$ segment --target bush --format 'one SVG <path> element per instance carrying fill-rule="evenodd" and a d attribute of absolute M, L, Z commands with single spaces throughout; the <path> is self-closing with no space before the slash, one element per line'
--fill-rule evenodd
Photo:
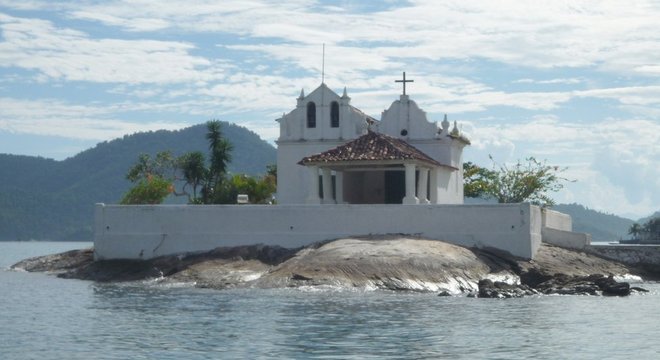
<path fill-rule="evenodd" d="M 159 176 L 149 176 L 145 179 L 142 179 L 126 193 L 120 203 L 124 205 L 145 204 L 161 204 L 167 196 L 173 191 L 173 183 Z"/>

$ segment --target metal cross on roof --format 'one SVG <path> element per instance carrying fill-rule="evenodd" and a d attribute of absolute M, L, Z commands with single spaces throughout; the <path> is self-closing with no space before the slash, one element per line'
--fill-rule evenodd
<path fill-rule="evenodd" d="M 403 95 L 406 95 L 406 83 L 409 82 L 414 82 L 414 80 L 406 80 L 406 74 L 404 70 L 403 75 L 403 80 L 395 80 L 395 82 L 399 83 L 397 82 L 403 83 Z"/>

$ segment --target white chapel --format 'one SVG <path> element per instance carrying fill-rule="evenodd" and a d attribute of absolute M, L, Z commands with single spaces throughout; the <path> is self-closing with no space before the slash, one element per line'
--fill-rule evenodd
<path fill-rule="evenodd" d="M 279 118 L 280 132 L 277 155 L 277 198 L 279 204 L 463 204 L 463 184 L 462 149 L 471 142 L 458 130 L 456 122 L 451 127 L 446 116 L 440 125 L 427 119 L 427 115 L 405 92 L 406 81 L 404 72 L 403 82 L 403 94 L 382 113 L 380 120 L 374 119 L 350 104 L 350 100 L 345 87 L 341 97 L 324 83 L 306 96 L 303 89 L 297 100 L 296 108 Z"/>
<path fill-rule="evenodd" d="M 590 235 L 573 233 L 570 216 L 525 203 L 513 204 L 482 204 L 463 206 L 463 183 L 462 150 L 471 143 L 460 132 L 456 123 L 452 127 L 445 117 L 440 125 L 427 119 L 427 115 L 405 92 L 376 120 L 351 105 L 346 89 L 341 96 L 322 84 L 308 95 L 301 91 L 296 108 L 279 118 L 277 177 L 279 206 L 205 206 L 169 205 L 133 206 L 97 204 L 95 210 L 94 259 L 148 259 L 160 256 L 210 250 L 219 247 L 265 244 L 293 248 L 339 238 L 368 235 L 408 234 L 469 247 L 489 247 L 503 250 L 522 258 L 533 259 L 542 241 L 583 250 L 590 242 Z"/>

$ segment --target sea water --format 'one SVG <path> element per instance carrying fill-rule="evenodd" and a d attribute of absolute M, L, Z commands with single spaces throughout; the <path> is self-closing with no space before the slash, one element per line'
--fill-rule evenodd
<path fill-rule="evenodd" d="M 542 296 L 503 300 L 460 297 L 440 297 L 430 293 L 350 290 L 329 288 L 212 290 L 195 288 L 188 284 L 163 285 L 157 280 L 115 284 L 59 279 L 51 275 L 7 270 L 8 266 L 22 258 L 89 246 L 83 243 L 0 242 L 0 359 L 385 359 L 631 359 L 660 359 L 660 286 L 655 283 L 636 284 L 649 289 L 650 293 L 626 297 Z"/>

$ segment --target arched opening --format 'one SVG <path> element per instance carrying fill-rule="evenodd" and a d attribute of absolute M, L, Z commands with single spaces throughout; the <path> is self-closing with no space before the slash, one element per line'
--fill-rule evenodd
<path fill-rule="evenodd" d="M 307 128 L 315 128 L 316 126 L 316 107 L 314 102 L 308 102 L 307 107 Z"/>
<path fill-rule="evenodd" d="M 331 127 L 334 128 L 338 128 L 339 126 L 339 106 L 338 102 L 334 101 L 331 104 L 331 112 L 330 116 L 331 120 Z"/>

